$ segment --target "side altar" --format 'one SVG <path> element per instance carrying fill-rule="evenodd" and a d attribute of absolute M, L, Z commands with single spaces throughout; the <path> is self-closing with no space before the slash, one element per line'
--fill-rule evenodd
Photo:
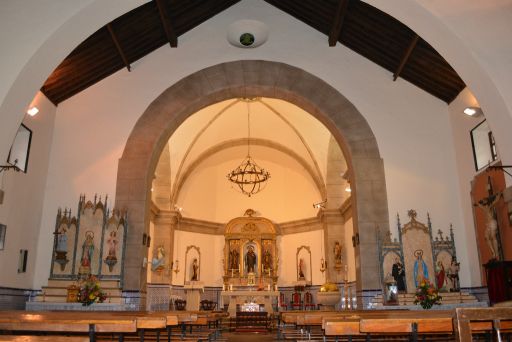
<path fill-rule="evenodd" d="M 98 306 L 106 310 L 127 310 L 128 306 L 123 303 L 122 292 L 123 270 L 127 230 L 127 213 L 115 209 L 110 210 L 107 205 L 107 196 L 103 201 L 95 196 L 94 201 L 86 200 L 85 195 L 80 195 L 76 217 L 71 215 L 71 210 L 58 210 L 53 238 L 54 240 L 48 285 L 42 287 L 41 294 L 37 296 L 33 302 L 29 302 L 26 306 L 28 310 L 73 310 L 80 309 L 81 305 L 78 301 L 77 292 L 81 281 L 93 276 L 106 296 L 105 302 Z"/>

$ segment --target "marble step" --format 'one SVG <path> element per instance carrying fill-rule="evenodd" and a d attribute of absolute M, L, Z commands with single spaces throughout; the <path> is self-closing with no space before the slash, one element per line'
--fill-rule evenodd
<path fill-rule="evenodd" d="M 67 295 L 48 295 L 44 294 L 46 295 L 39 295 L 35 297 L 34 301 L 36 302 L 40 302 L 61 303 L 66 303 Z M 112 303 L 119 304 L 123 302 L 123 298 L 120 296 L 108 296 L 108 297 L 105 302 L 106 303 Z"/>

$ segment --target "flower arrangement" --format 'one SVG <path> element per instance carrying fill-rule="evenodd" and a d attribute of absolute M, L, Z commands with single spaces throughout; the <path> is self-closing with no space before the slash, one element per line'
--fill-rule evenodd
<path fill-rule="evenodd" d="M 442 298 L 439 294 L 438 291 L 431 282 L 427 279 L 423 279 L 420 283 L 416 290 L 414 304 L 419 304 L 425 309 L 430 309 L 435 304 L 440 305 Z"/>
<path fill-rule="evenodd" d="M 78 296 L 78 302 L 82 303 L 83 306 L 87 306 L 97 302 L 101 303 L 105 301 L 107 295 L 101 290 L 99 282 L 97 278 L 93 275 L 89 275 L 88 277 L 82 280 L 79 284 L 80 289 Z"/>

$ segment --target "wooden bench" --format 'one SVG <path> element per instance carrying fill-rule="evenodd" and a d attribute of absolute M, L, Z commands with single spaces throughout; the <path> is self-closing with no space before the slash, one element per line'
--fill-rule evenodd
<path fill-rule="evenodd" d="M 457 335 L 459 341 L 463 342 L 472 341 L 472 335 L 474 331 L 479 333 L 487 331 L 493 334 L 497 341 L 501 341 L 501 331 L 512 332 L 512 308 L 508 307 L 493 307 L 491 308 L 457 308 L 456 311 Z"/>
<path fill-rule="evenodd" d="M 0 342 L 89 342 L 89 337 L 73 336 L 25 336 L 17 335 L 19 336 L 7 335 L 0 335 Z"/>

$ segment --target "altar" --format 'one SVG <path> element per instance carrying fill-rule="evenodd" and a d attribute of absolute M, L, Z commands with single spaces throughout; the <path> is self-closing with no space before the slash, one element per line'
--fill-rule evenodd
<path fill-rule="evenodd" d="M 242 305 L 246 303 L 256 303 L 264 306 L 265 311 L 269 313 L 273 313 L 273 302 L 277 303 L 277 299 L 279 295 L 279 291 L 263 291 L 241 290 L 235 291 L 222 291 L 220 298 L 220 307 L 224 307 L 224 303 L 228 302 L 228 312 L 231 317 L 235 317 L 237 310 L 237 305 Z"/>

